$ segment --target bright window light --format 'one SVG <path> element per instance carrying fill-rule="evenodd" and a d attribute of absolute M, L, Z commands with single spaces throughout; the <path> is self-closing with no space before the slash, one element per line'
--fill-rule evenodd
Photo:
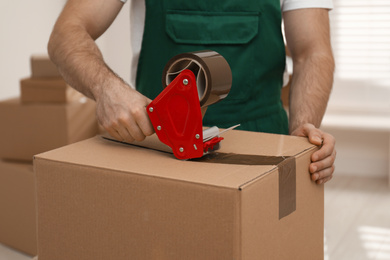
<path fill-rule="evenodd" d="M 334 90 L 334 98 L 339 104 L 355 106 L 377 106 L 381 108 L 385 107 L 390 108 L 390 0 L 333 0 L 334 4 L 334 8 L 330 13 L 332 45 L 336 62 L 336 68 Z M 378 90 L 381 94 L 375 94 Z"/>
<path fill-rule="evenodd" d="M 364 248 L 366 252 L 367 259 L 374 259 L 378 260 L 383 259 L 390 259 L 390 229 L 380 227 L 366 226 L 360 226 L 358 229 L 360 239 Z"/>

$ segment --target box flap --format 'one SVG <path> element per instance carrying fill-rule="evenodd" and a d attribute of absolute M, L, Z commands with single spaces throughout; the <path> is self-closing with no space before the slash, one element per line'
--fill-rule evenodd
<path fill-rule="evenodd" d="M 36 156 L 36 161 L 41 159 L 114 170 L 126 173 L 132 173 L 197 183 L 238 189 L 256 179 L 260 178 L 265 174 L 277 169 L 276 165 L 254 165 L 227 164 L 177 160 L 165 145 L 161 144 L 156 135 L 152 135 L 143 142 L 131 145 L 105 140 L 100 136 L 42 154 Z M 224 135 L 225 139 L 219 152 L 224 153 L 236 153 L 252 155 L 261 155 L 294 156 L 305 150 L 315 147 L 304 138 L 237 131 L 232 131 Z M 149 149 L 141 146 L 147 146 Z"/>
<path fill-rule="evenodd" d="M 233 131 L 228 131 L 222 135 L 225 139 L 222 143 L 222 147 L 221 151 L 226 152 L 233 152 L 237 154 L 269 155 L 276 156 L 295 156 L 308 149 L 314 148 L 314 145 L 308 142 L 307 138 L 294 136 L 261 133 L 235 130 Z"/>
<path fill-rule="evenodd" d="M 307 138 L 294 136 L 272 134 L 253 132 L 238 130 L 226 131 L 222 136 L 224 139 L 221 143 L 221 148 L 218 152 L 227 153 L 255 155 L 284 156 L 295 156 L 301 152 L 314 147 L 314 145 L 308 142 Z M 137 145 L 167 152 L 172 153 L 170 148 L 157 140 L 157 136 L 151 136 L 140 142 L 133 142 Z"/>

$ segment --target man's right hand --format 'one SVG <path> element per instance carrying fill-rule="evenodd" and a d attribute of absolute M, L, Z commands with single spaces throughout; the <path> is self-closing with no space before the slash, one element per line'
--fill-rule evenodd
<path fill-rule="evenodd" d="M 146 106 L 152 101 L 140 93 L 123 83 L 114 87 L 110 87 L 96 98 L 97 106 L 97 117 L 99 122 L 109 134 L 117 140 L 126 142 L 141 141 L 145 139 L 145 137 L 153 134 L 154 130 L 146 111 Z"/>

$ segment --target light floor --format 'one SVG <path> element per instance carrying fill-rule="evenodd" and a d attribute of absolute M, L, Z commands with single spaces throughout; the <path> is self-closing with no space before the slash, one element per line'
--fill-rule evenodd
<path fill-rule="evenodd" d="M 390 190 L 387 184 L 387 179 L 366 178 L 358 177 L 335 176 L 331 182 L 326 184 L 325 189 L 325 260 L 390 260 Z M 0 244 L 0 260 L 31 260 L 32 258 L 14 251 Z"/>
<path fill-rule="evenodd" d="M 390 190 L 387 179 L 336 176 L 333 180 L 325 186 L 325 260 L 390 260 Z"/>

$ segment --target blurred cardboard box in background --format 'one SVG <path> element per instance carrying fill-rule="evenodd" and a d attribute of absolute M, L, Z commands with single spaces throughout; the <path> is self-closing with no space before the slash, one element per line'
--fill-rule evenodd
<path fill-rule="evenodd" d="M 61 77 L 61 76 L 55 64 L 51 62 L 50 57 L 46 54 L 34 54 L 30 56 L 31 75 L 33 78 L 52 77 Z"/>
<path fill-rule="evenodd" d="M 66 83 L 63 78 L 59 77 L 57 78 L 25 78 L 20 81 L 21 102 L 24 104 L 37 103 L 66 103 L 78 98 L 82 97 L 83 95 L 75 90 Z"/>
<path fill-rule="evenodd" d="M 0 242 L 8 246 L 32 256 L 37 255 L 36 220 L 36 209 L 35 176 L 32 169 L 32 161 L 35 154 L 54 149 L 75 142 L 95 136 L 98 132 L 98 128 L 95 113 L 95 102 L 88 99 L 68 85 L 60 75 L 55 66 L 49 59 L 47 55 L 33 56 L 31 58 L 31 77 L 20 80 L 21 97 L 7 100 L 0 101 L 0 120 L 1 124 L 0 131 Z"/>
<path fill-rule="evenodd" d="M 37 254 L 36 223 L 36 203 L 35 180 L 35 176 L 33 171 L 33 167 L 31 163 L 24 163 L 8 162 L 0 160 L 0 242 L 8 246 L 32 256 Z"/>
<path fill-rule="evenodd" d="M 0 129 L 0 158 L 16 160 L 32 161 L 34 155 L 40 153 L 95 136 L 98 130 L 97 122 L 95 114 L 95 102 L 85 98 L 78 99 L 64 104 L 35 104 L 23 105 L 18 97 L 0 102 L 0 119 L 2 126 Z"/>

